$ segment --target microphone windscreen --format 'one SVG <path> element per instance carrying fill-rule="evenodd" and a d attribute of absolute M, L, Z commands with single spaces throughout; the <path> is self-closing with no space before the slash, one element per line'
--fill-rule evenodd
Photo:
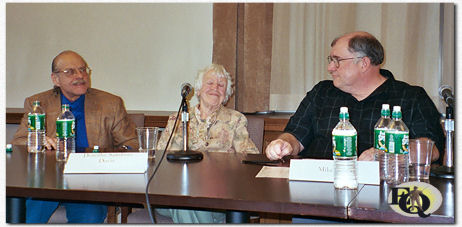
<path fill-rule="evenodd" d="M 449 94 L 452 94 L 452 88 L 450 86 L 446 85 L 442 85 L 439 89 L 439 93 L 440 97 L 444 98 L 445 94 L 445 93 L 449 92 Z M 447 97 L 447 94 L 446 95 Z"/>
<path fill-rule="evenodd" d="M 191 84 L 187 83 L 183 83 L 181 86 L 181 94 L 184 98 L 186 96 L 191 92 L 192 88 Z"/>

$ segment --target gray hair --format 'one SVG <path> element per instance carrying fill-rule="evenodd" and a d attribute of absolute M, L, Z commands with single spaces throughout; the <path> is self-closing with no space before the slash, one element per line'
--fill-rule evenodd
<path fill-rule="evenodd" d="M 195 93 L 198 100 L 199 100 L 199 97 L 198 92 L 202 87 L 203 76 L 210 71 L 214 71 L 216 76 L 219 78 L 226 78 L 227 80 L 226 94 L 222 104 L 225 105 L 229 98 L 233 93 L 233 89 L 232 86 L 233 84 L 232 79 L 230 75 L 223 66 L 218 64 L 212 63 L 212 64 L 208 66 L 201 70 L 199 70 L 197 75 L 195 79 L 195 85 L 194 87 L 196 92 Z"/>
<path fill-rule="evenodd" d="M 349 40 L 348 45 L 348 50 L 352 53 L 358 53 L 358 56 L 367 56 L 370 60 L 372 65 L 379 65 L 383 63 L 384 57 L 384 50 L 381 44 L 374 36 L 370 34 L 365 32 L 361 32 L 361 33 L 353 35 Z M 330 47 L 334 46 L 339 39 L 345 37 L 344 35 L 333 40 Z"/>

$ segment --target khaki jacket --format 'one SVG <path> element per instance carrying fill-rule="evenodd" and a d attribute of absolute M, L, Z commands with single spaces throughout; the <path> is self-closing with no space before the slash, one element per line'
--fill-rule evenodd
<path fill-rule="evenodd" d="M 119 148 L 123 145 L 129 146 L 136 150 L 139 148 L 135 128 L 137 127 L 127 115 L 123 100 L 119 97 L 97 89 L 89 88 L 86 94 L 84 107 L 85 109 L 85 122 L 89 147 L 97 145 L 101 148 L 111 149 L 115 148 Z M 56 137 L 56 120 L 61 112 L 61 98 L 58 90 L 52 89 L 47 91 L 34 95 L 25 99 L 24 106 L 25 113 L 11 143 L 17 145 L 26 145 L 27 141 L 27 127 L 28 121 L 27 117 L 28 113 L 32 111 L 32 107 L 33 101 L 38 100 L 46 114 L 46 135 L 52 138 Z"/>
<path fill-rule="evenodd" d="M 225 152 L 250 153 L 260 153 L 258 149 L 250 138 L 247 129 L 247 118 L 240 112 L 222 106 L 215 112 L 205 120 L 200 120 L 200 112 L 197 105 L 189 111 L 188 143 L 188 147 L 193 150 L 202 151 Z M 177 122 L 177 127 L 167 150 L 182 150 L 184 145 L 183 142 L 183 125 L 179 119 Z M 162 134 L 157 146 L 158 151 L 166 149 L 168 139 L 173 129 L 176 117 L 176 114 L 171 114 L 169 118 L 166 128 Z"/>

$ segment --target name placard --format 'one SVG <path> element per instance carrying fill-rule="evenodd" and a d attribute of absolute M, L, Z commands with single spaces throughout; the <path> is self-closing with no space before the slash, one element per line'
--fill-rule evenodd
<path fill-rule="evenodd" d="M 143 173 L 147 171 L 148 165 L 148 153 L 140 152 L 119 152 L 115 153 L 71 153 L 69 156 L 64 168 L 64 173 Z"/>
<path fill-rule="evenodd" d="M 334 160 L 305 159 L 292 159 L 290 164 L 289 175 L 289 180 L 314 181 L 333 182 L 334 176 Z M 357 170 L 358 183 L 365 184 L 369 184 L 380 185 L 379 166 L 378 161 L 358 161 L 357 164 L 358 169 Z"/>
<path fill-rule="evenodd" d="M 110 174 L 64 174 L 64 181 L 68 189 L 100 190 L 105 190 L 111 191 L 115 190 L 121 192 L 125 191 L 134 192 L 139 192 L 143 193 L 145 191 L 146 185 L 148 178 L 147 174 L 143 173 L 137 173 L 121 174 L 114 173 Z"/>

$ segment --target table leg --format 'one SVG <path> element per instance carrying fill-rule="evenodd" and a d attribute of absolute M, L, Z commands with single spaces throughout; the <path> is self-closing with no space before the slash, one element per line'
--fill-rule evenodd
<path fill-rule="evenodd" d="M 250 221 L 250 216 L 248 212 L 236 211 L 232 211 L 228 210 L 227 212 L 226 210 L 226 223 L 249 223 Z"/>
<path fill-rule="evenodd" d="M 25 223 L 25 198 L 13 197 L 6 197 L 6 223 Z"/>
<path fill-rule="evenodd" d="M 117 224 L 117 207 L 115 206 L 107 206 L 107 223 L 110 224 Z"/>

